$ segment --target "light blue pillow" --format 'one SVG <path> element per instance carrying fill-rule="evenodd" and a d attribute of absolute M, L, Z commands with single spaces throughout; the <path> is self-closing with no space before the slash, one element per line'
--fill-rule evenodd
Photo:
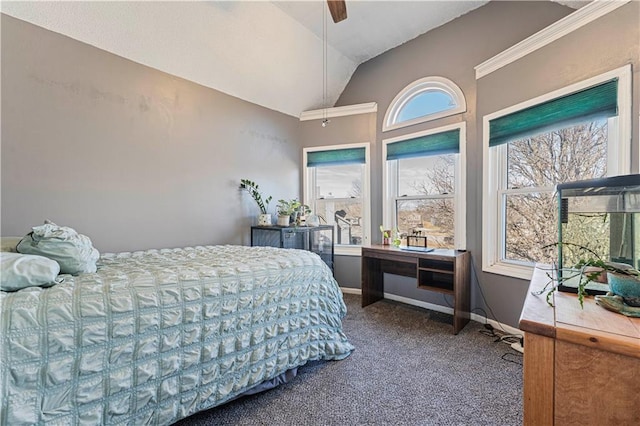
<path fill-rule="evenodd" d="M 57 225 L 48 221 L 44 225 L 33 227 L 31 232 L 24 237 L 17 247 L 19 253 L 39 255 L 56 261 L 60 266 L 60 272 L 69 274 L 88 273 L 97 272 L 96 263 L 99 257 L 99 252 L 92 246 L 92 242 L 87 236 L 77 233 L 74 229 Z"/>
<path fill-rule="evenodd" d="M 57 283 L 56 279 L 60 271 L 59 264 L 55 261 L 42 256 L 24 254 L 8 252 L 0 252 L 0 290 L 5 291 L 14 291 L 29 287 L 36 286 L 47 287 Z"/>

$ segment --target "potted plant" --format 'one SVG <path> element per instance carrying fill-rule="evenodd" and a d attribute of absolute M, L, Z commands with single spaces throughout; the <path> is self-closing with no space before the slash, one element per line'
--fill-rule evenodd
<path fill-rule="evenodd" d="M 634 308 L 638 308 L 633 316 L 640 316 L 640 272 L 632 268 L 619 271 L 611 271 L 607 272 L 607 278 L 611 293 L 615 296 L 619 297 L 624 304 Z"/>
<path fill-rule="evenodd" d="M 240 184 L 240 189 L 245 190 L 249 193 L 257 204 L 259 208 L 261 213 L 258 218 L 258 226 L 271 226 L 271 214 L 267 213 L 268 204 L 272 200 L 272 196 L 269 196 L 263 200 L 263 196 L 259 190 L 259 185 L 256 183 L 248 179 L 241 179 Z"/>
<path fill-rule="evenodd" d="M 278 215 L 277 224 L 280 226 L 288 226 L 291 222 L 291 216 L 295 210 L 296 206 L 297 200 L 288 200 L 280 199 L 276 208 Z"/>
<path fill-rule="evenodd" d="M 535 294 L 546 293 L 546 301 L 552 307 L 551 296 L 563 283 L 578 280 L 577 287 L 578 301 L 583 308 L 584 296 L 589 295 L 586 286 L 592 282 L 608 283 L 611 294 L 619 297 L 627 304 L 631 306 L 640 307 L 640 272 L 630 265 L 602 260 L 597 253 L 585 247 L 565 242 L 549 245 L 544 248 L 560 244 L 573 246 L 585 251 L 589 255 L 579 259 L 573 266 L 560 270 L 554 270 L 554 274 L 547 273 L 550 280 L 545 287 Z"/>
<path fill-rule="evenodd" d="M 280 199 L 277 206 L 278 218 L 277 224 L 281 226 L 288 226 L 292 223 L 298 224 L 298 221 L 311 211 L 309 207 L 296 199 L 286 200 Z"/>
<path fill-rule="evenodd" d="M 390 243 L 391 234 L 391 230 L 387 229 L 384 229 L 383 225 L 380 225 L 380 230 L 382 234 L 382 245 L 389 245 Z"/>

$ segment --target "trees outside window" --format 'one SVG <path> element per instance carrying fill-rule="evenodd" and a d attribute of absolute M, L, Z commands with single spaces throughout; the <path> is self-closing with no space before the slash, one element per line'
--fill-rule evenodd
<path fill-rule="evenodd" d="M 455 216 L 454 212 L 455 178 L 455 166 L 457 154 L 448 154 L 397 160 L 398 184 L 398 195 L 395 199 L 395 212 L 397 228 L 401 233 L 419 232 L 428 237 L 428 244 L 435 248 L 455 248 Z"/>
<path fill-rule="evenodd" d="M 409 233 L 417 232 L 427 237 L 427 245 L 434 248 L 465 249 L 465 199 L 464 182 L 465 124 L 461 123 L 412 134 L 383 141 L 383 155 L 386 160 L 384 169 L 385 197 L 383 204 L 383 220 L 385 229 L 396 229 L 402 233 Z"/>
<path fill-rule="evenodd" d="M 556 184 L 595 178 L 605 177 L 607 170 L 607 140 L 608 128 L 606 118 L 563 128 L 540 134 L 533 137 L 516 140 L 506 145 L 507 155 L 507 189 L 503 191 L 501 202 L 505 215 L 504 239 L 505 243 L 505 259 L 530 263 L 540 262 L 551 263 L 557 259 L 557 247 L 543 248 L 557 241 L 558 231 L 558 209 L 554 189 Z M 608 227 L 607 218 L 600 215 L 584 214 L 582 218 L 582 225 L 575 224 L 573 229 L 565 231 L 566 240 L 583 246 L 596 247 L 603 257 L 608 256 L 609 248 L 604 241 L 594 246 L 589 235 L 590 230 Z"/>

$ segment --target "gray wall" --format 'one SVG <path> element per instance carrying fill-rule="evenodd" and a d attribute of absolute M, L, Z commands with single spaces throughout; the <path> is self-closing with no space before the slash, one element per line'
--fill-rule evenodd
<path fill-rule="evenodd" d="M 356 143 L 370 143 L 371 164 L 378 164 L 379 149 L 377 149 L 376 132 L 377 113 L 367 113 L 343 117 L 330 118 L 329 124 L 325 127 L 321 126 L 321 120 L 301 121 L 301 128 L 302 142 L 305 147 L 312 147 L 334 145 L 340 145 Z M 361 260 L 359 256 L 344 256 L 336 255 L 334 273 L 336 279 L 341 287 L 360 288 L 361 284 Z M 380 242 L 379 222 L 371 221 L 371 236 L 374 242 Z M 374 180 L 371 194 L 379 194 L 382 189 L 375 187 L 376 181 Z M 300 162 L 302 163 L 302 156 Z"/>
<path fill-rule="evenodd" d="M 100 251 L 118 251 L 217 243 L 249 244 L 249 229 L 259 211 L 253 201 L 237 189 L 241 178 L 254 179 L 275 199 L 296 197 L 300 193 L 299 178 L 300 153 L 298 120 L 130 61 L 96 48 L 2 14 L 2 90 L 1 235 L 23 235 L 46 218 L 71 227 L 89 236 Z"/>
<path fill-rule="evenodd" d="M 372 171 L 373 187 L 377 189 L 372 195 L 373 224 L 381 224 L 382 196 L 380 189 L 382 182 L 381 140 L 388 138 L 463 121 L 467 122 L 467 248 L 472 254 L 474 266 L 472 289 L 472 305 L 479 314 L 489 309 L 482 299 L 484 293 L 493 312 L 488 314 L 501 322 L 516 326 L 526 291 L 527 282 L 481 272 L 481 224 L 482 204 L 481 191 L 482 173 L 481 128 L 475 125 L 482 118 L 476 107 L 478 95 L 474 67 L 574 11 L 554 2 L 491 2 L 484 6 L 360 65 L 338 101 L 337 106 L 374 101 L 378 103 L 376 155 L 372 156 Z M 463 90 L 467 104 L 467 113 L 388 132 L 381 132 L 384 115 L 394 97 L 408 84 L 420 78 L 434 75 L 449 78 Z M 443 295 L 416 290 L 414 280 L 387 275 L 385 281 L 385 291 L 403 296 L 446 306 Z M 490 97 L 507 92 L 497 79 L 495 93 L 482 93 Z M 525 80 L 519 78 L 519 86 L 525 86 Z M 355 269 L 349 274 L 343 271 L 344 276 L 357 274 Z M 516 86 L 509 89 L 517 92 L 520 88 Z M 548 74 L 538 78 L 549 79 Z"/>

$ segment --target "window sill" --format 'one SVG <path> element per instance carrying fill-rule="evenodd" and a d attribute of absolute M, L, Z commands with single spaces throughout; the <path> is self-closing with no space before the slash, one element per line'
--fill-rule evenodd
<path fill-rule="evenodd" d="M 483 265 L 483 272 L 491 273 L 530 281 L 533 273 L 534 267 L 532 266 L 521 265 L 512 263 L 498 262 L 491 265 Z"/>
<path fill-rule="evenodd" d="M 334 247 L 334 255 L 343 256 L 361 256 L 361 246 L 341 246 L 337 245 L 335 246 Z"/>

